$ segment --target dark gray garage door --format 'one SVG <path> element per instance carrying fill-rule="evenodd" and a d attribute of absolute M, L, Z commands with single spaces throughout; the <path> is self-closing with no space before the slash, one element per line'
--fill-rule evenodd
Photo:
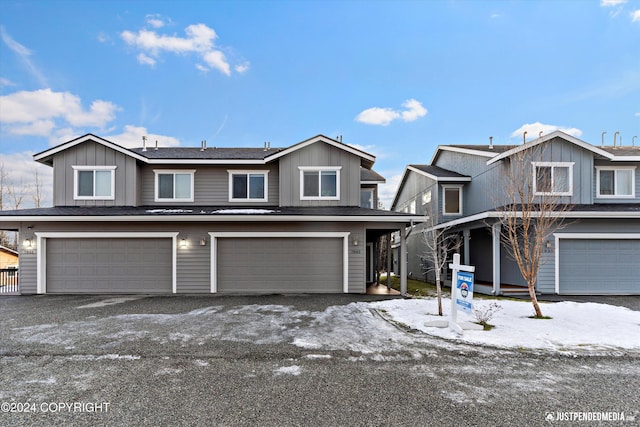
<path fill-rule="evenodd" d="M 560 260 L 559 289 L 561 294 L 640 294 L 640 240 L 628 239 L 621 240 L 595 239 L 560 239 Z"/>
<path fill-rule="evenodd" d="M 68 239 L 51 238 L 46 240 L 46 293 L 172 293 L 172 239 L 162 238 L 78 238 Z"/>
<path fill-rule="evenodd" d="M 343 292 L 343 239 L 339 238 L 218 238 L 217 243 L 217 292 L 290 292 L 339 293 Z"/>

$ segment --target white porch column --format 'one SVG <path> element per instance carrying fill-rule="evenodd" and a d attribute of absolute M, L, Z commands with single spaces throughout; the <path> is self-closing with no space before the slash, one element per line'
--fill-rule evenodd
<path fill-rule="evenodd" d="M 407 295 L 407 274 L 408 270 L 407 261 L 407 251 L 406 232 L 406 228 L 403 226 L 400 231 L 400 235 L 401 239 L 400 244 L 400 266 L 401 264 L 400 273 L 400 290 L 402 295 Z"/>
<path fill-rule="evenodd" d="M 493 295 L 499 295 L 501 291 L 500 286 L 501 281 L 500 272 L 501 268 L 500 264 L 501 252 L 500 246 L 501 224 L 497 223 L 492 225 L 492 248 L 493 270 Z"/>
<path fill-rule="evenodd" d="M 464 261 L 463 261 L 465 265 L 470 265 L 470 250 L 469 246 L 470 242 L 470 231 L 471 230 L 467 229 L 463 231 L 463 235 Z"/>

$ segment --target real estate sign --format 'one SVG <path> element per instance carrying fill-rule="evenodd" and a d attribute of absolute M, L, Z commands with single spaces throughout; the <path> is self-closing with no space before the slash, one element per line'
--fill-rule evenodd
<path fill-rule="evenodd" d="M 467 313 L 472 314 L 473 304 L 473 293 L 474 273 L 461 271 L 457 271 L 456 293 L 455 297 L 456 299 L 455 303 L 457 309 Z"/>

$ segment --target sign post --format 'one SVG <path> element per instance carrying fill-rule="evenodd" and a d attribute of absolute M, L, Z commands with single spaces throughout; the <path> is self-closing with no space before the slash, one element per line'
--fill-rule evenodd
<path fill-rule="evenodd" d="M 460 310 L 468 313 L 472 313 L 473 286 L 475 266 L 460 265 L 460 254 L 456 253 L 453 257 L 453 263 L 449 263 L 449 268 L 452 269 L 451 304 L 451 315 L 449 323 L 449 327 L 458 333 L 462 333 L 463 327 L 457 323 L 457 311 Z M 465 324 L 465 329 L 468 327 Z"/>

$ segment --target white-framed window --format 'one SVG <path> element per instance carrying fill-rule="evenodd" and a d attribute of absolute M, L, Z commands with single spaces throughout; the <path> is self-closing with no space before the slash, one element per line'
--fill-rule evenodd
<path fill-rule="evenodd" d="M 374 206 L 374 189 L 370 188 L 361 188 L 360 193 L 360 207 L 365 208 L 372 209 L 376 208 Z"/>
<path fill-rule="evenodd" d="M 72 166 L 74 173 L 74 200 L 115 200 L 115 172 L 116 166 Z"/>
<path fill-rule="evenodd" d="M 299 167 L 300 173 L 300 196 L 301 200 L 340 200 L 340 173 L 341 167 Z"/>
<path fill-rule="evenodd" d="M 171 202 L 194 202 L 194 178 L 195 170 L 154 170 L 155 178 L 155 201 L 160 202 L 164 201 Z"/>
<path fill-rule="evenodd" d="M 443 189 L 443 215 L 462 215 L 462 185 L 442 185 Z"/>
<path fill-rule="evenodd" d="M 532 162 L 533 168 L 534 195 L 540 195 L 571 196 L 573 183 L 573 162 Z"/>
<path fill-rule="evenodd" d="M 596 184 L 596 198 L 635 198 L 635 166 L 596 166 L 597 175 Z"/>
<path fill-rule="evenodd" d="M 408 209 L 409 213 L 414 214 L 416 213 L 416 201 L 415 199 L 409 202 L 409 204 Z"/>
<path fill-rule="evenodd" d="M 258 202 L 268 202 L 268 175 L 269 171 L 251 170 L 228 170 L 229 176 L 229 202 L 245 202 L 249 201 Z"/>
<path fill-rule="evenodd" d="M 430 203 L 432 195 L 431 194 L 431 190 L 426 190 L 422 195 L 422 205 L 426 205 Z"/>

